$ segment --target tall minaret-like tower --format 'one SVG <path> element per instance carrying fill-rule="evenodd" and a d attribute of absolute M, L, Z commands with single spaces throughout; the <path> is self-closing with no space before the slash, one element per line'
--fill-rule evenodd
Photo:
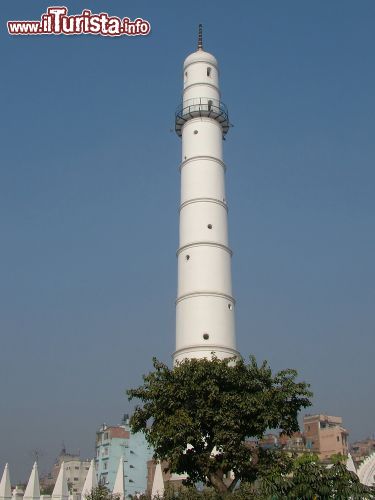
<path fill-rule="evenodd" d="M 212 353 L 222 359 L 239 355 L 236 349 L 235 328 L 235 301 L 232 295 L 231 270 L 231 259 L 232 253 L 228 245 L 227 214 L 228 208 L 225 193 L 225 173 L 226 167 L 223 161 L 222 146 L 223 140 L 229 128 L 229 122 L 227 109 L 220 99 L 218 62 L 214 56 L 203 50 L 202 37 L 202 27 L 200 24 L 197 51 L 189 55 L 184 62 L 184 77 L 183 100 L 176 113 L 175 129 L 178 136 L 182 138 L 180 233 L 178 255 L 178 294 L 176 304 L 176 350 L 174 354 L 174 363 L 187 358 L 211 358 Z"/>

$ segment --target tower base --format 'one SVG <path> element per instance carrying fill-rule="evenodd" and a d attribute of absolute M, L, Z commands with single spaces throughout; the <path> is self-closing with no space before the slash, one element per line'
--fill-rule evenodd
<path fill-rule="evenodd" d="M 221 360 L 234 357 L 238 359 L 242 359 L 240 353 L 235 349 L 230 348 L 222 346 L 190 346 L 177 350 L 173 355 L 173 364 L 181 362 L 185 359 L 210 359 L 214 356 Z"/>

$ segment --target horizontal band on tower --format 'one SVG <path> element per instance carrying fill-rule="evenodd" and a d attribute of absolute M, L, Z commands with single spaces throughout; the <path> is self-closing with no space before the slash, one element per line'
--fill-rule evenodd
<path fill-rule="evenodd" d="M 190 62 L 187 63 L 189 64 L 184 64 L 184 70 L 185 70 L 190 66 L 196 64 L 203 63 L 208 64 L 212 66 L 217 70 L 218 76 L 220 76 L 220 71 L 217 62 L 215 63 L 211 60 L 206 59 L 208 58 L 201 57 L 200 59 L 196 59 Z M 194 53 L 199 55 L 199 52 Z"/>
<path fill-rule="evenodd" d="M 215 162 L 219 164 L 223 168 L 225 173 L 227 167 L 226 166 L 224 162 L 220 159 L 212 156 L 202 155 L 198 155 L 200 156 L 195 156 L 188 158 L 181 162 L 180 167 L 179 165 L 180 172 L 184 166 L 185 167 L 188 163 L 201 160 L 207 160 Z"/>
<path fill-rule="evenodd" d="M 197 82 L 190 84 L 185 87 L 184 88 L 184 92 L 189 89 L 196 86 L 206 86 L 214 88 L 218 93 L 220 98 L 221 94 L 220 89 L 219 90 L 218 86 L 211 84 L 213 83 L 201 82 Z"/>
<path fill-rule="evenodd" d="M 181 204 L 179 209 L 180 211 L 185 207 L 190 204 L 206 202 L 209 203 L 213 203 L 217 204 L 221 206 L 228 212 L 228 207 L 226 203 L 221 200 L 213 198 L 196 198 L 188 200 Z"/>
<path fill-rule="evenodd" d="M 237 357 L 240 361 L 242 358 L 241 354 L 235 349 L 227 346 L 214 344 L 203 344 L 197 345 L 192 345 L 181 348 L 175 351 L 173 355 L 174 358 L 180 355 L 185 352 L 197 352 L 205 351 L 209 352 L 215 356 L 215 351 L 224 352 L 228 352 L 229 356 L 227 357 Z"/>
<path fill-rule="evenodd" d="M 236 301 L 235 301 L 234 297 L 230 296 L 230 295 L 217 292 L 207 291 L 195 291 L 197 292 L 193 292 L 179 296 L 176 300 L 175 302 L 176 304 L 186 299 L 200 296 L 217 297 L 223 298 L 228 301 L 232 302 L 235 306 Z"/>
<path fill-rule="evenodd" d="M 200 241 L 202 242 L 195 242 L 187 244 L 181 247 L 177 250 L 176 254 L 178 257 L 180 253 L 185 250 L 194 247 L 207 246 L 211 246 L 219 248 L 227 252 L 232 256 L 233 254 L 232 250 L 227 246 L 216 242 L 204 241 Z"/>

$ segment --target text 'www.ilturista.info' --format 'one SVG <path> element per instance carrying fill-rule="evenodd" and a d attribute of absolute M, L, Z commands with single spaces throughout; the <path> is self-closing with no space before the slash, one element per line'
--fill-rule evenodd
<path fill-rule="evenodd" d="M 40 20 L 10 20 L 7 22 L 8 32 L 11 35 L 75 35 L 88 34 L 115 37 L 122 36 L 144 36 L 149 34 L 151 30 L 151 26 L 149 22 L 141 18 L 136 18 L 133 22 L 127 17 L 122 18 L 115 16 L 111 16 L 107 13 L 103 12 L 94 15 L 90 9 L 84 9 L 80 15 L 68 15 L 68 9 L 64 6 L 56 6 L 54 7 L 48 7 L 46 12 L 42 14 Z"/>

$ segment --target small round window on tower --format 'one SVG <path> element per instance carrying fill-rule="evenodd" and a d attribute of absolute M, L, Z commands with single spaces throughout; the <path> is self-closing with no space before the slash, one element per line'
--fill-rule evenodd
<path fill-rule="evenodd" d="M 190 258 L 190 256 L 188 253 L 185 257 L 185 258 L 187 262 Z"/>
<path fill-rule="evenodd" d="M 208 340 L 209 338 L 209 334 L 208 333 L 204 333 L 203 336 L 203 338 L 204 340 Z"/>
<path fill-rule="evenodd" d="M 208 229 L 212 229 L 213 227 L 213 225 L 212 224 L 208 224 L 207 227 Z"/>
<path fill-rule="evenodd" d="M 233 309 L 233 305 L 230 303 L 228 303 L 228 309 L 231 310 Z"/>
<path fill-rule="evenodd" d="M 198 130 L 194 130 L 194 133 L 195 135 L 198 134 Z"/>

